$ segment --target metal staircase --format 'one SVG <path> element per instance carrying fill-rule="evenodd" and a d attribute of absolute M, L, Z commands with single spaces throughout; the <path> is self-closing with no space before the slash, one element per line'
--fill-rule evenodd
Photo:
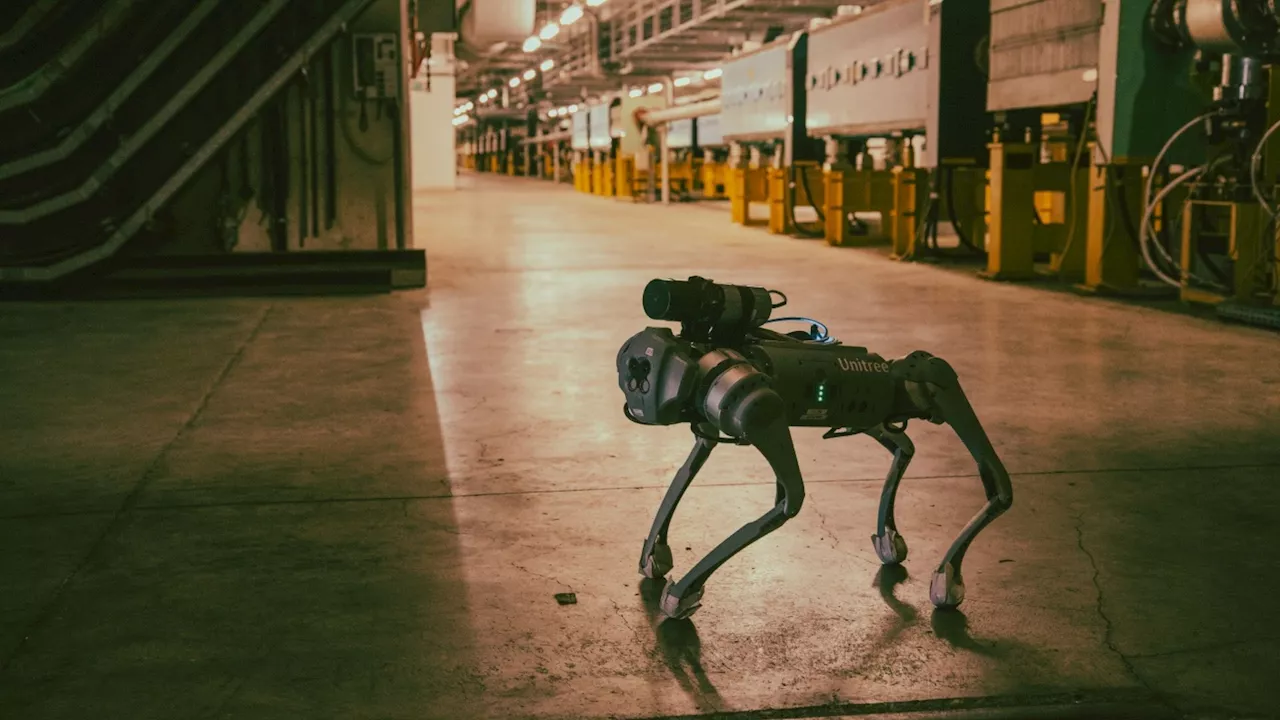
<path fill-rule="evenodd" d="M 9 0 L 0 11 L 0 282 L 32 284 L 56 280 L 113 256 L 300 71 L 373 0 L 176 0 L 164 3 L 116 0 Z"/>

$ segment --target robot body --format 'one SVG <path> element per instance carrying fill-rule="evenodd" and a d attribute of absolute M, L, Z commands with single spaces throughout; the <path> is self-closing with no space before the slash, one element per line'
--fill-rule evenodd
<path fill-rule="evenodd" d="M 953 370 L 945 362 L 923 351 L 890 361 L 863 348 L 839 345 L 824 337 L 779 334 L 763 328 L 771 308 L 762 305 L 775 291 L 717 284 L 697 277 L 685 282 L 655 280 L 645 292 L 645 307 L 651 318 L 682 321 L 680 335 L 667 328 L 648 327 L 625 342 L 616 358 L 620 386 L 625 396 L 624 414 L 634 422 L 651 426 L 689 423 L 696 437 L 694 447 L 664 499 L 642 550 L 639 570 L 650 578 L 664 578 L 674 565 L 666 536 L 675 507 L 713 449 L 722 442 L 755 446 L 774 470 L 777 487 L 775 507 L 722 542 L 679 580 L 669 580 L 660 605 L 669 617 L 687 617 L 699 607 L 706 580 L 721 564 L 798 513 L 804 499 L 804 486 L 790 433 L 790 427 L 828 427 L 825 439 L 866 433 L 894 455 L 882 494 L 873 546 L 883 563 L 896 564 L 906 559 L 907 547 L 893 520 L 896 490 L 915 450 L 904 429 L 911 418 L 950 424 L 976 460 L 988 502 L 958 535 L 934 573 L 929 596 L 938 608 L 956 607 L 965 597 L 960 565 L 967 548 L 979 532 L 1012 504 L 1012 489 L 1007 474 L 964 395 Z"/>

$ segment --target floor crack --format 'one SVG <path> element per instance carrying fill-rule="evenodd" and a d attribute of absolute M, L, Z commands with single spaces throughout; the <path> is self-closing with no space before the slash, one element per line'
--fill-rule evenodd
<path fill-rule="evenodd" d="M 642 647 L 646 644 L 643 637 L 639 632 L 626 618 L 621 608 L 616 601 L 611 598 L 609 600 L 614 610 L 615 614 L 619 619 L 635 637 L 638 647 Z"/>
<path fill-rule="evenodd" d="M 531 570 L 513 561 L 509 563 L 515 568 L 523 572 L 548 581 L 554 584 L 568 589 L 570 593 L 577 593 L 572 586 L 553 577 L 541 574 Z"/>
<path fill-rule="evenodd" d="M 1096 612 L 1104 625 L 1104 636 L 1103 641 L 1107 648 L 1118 658 L 1130 676 L 1144 688 L 1158 698 L 1164 701 L 1163 695 L 1150 685 L 1148 681 L 1139 674 L 1129 657 L 1120 650 L 1114 638 L 1114 624 L 1105 611 L 1103 590 L 1100 581 L 1100 570 L 1095 557 L 1087 548 L 1084 541 L 1083 526 L 1083 516 L 1077 514 L 1075 528 L 1077 536 L 1078 549 L 1088 558 L 1092 571 L 1091 581 L 1095 590 L 1096 602 Z"/>

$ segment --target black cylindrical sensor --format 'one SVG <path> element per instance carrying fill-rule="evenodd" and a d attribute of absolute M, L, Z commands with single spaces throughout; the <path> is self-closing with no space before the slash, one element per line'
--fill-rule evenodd
<path fill-rule="evenodd" d="M 643 296 L 643 306 L 647 316 L 656 320 L 683 322 L 697 319 L 697 315 L 702 298 L 701 288 L 695 287 L 693 283 L 686 281 L 654 279 L 646 286 Z"/>
<path fill-rule="evenodd" d="M 654 279 L 646 286 L 643 296 L 643 305 L 648 318 L 682 323 L 684 332 L 699 336 L 726 338 L 741 335 L 767 321 L 771 313 L 772 303 L 769 291 L 765 288 L 719 284 L 707 279 L 694 276 L 685 281 Z"/>

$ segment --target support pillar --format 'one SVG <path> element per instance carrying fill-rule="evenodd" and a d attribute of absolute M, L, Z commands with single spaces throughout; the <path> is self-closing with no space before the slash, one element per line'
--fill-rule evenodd
<path fill-rule="evenodd" d="M 1090 171 L 1084 281 L 1080 288 L 1090 292 L 1128 294 L 1138 290 L 1139 258 L 1137 224 L 1141 221 L 1143 184 L 1142 163 L 1132 159 L 1114 159 L 1110 165 L 1100 165 L 1098 155 L 1091 150 L 1092 159 Z M 1129 208 L 1128 219 L 1123 213 L 1125 208 Z"/>
<path fill-rule="evenodd" d="M 990 240 L 987 246 L 987 267 L 982 277 L 997 280 L 1027 280 L 1035 277 L 1034 259 L 1035 253 L 1034 242 L 1035 184 L 1033 178 L 1036 148 L 1030 144 L 994 142 L 988 145 L 990 153 L 990 193 L 991 211 L 989 224 Z"/>

